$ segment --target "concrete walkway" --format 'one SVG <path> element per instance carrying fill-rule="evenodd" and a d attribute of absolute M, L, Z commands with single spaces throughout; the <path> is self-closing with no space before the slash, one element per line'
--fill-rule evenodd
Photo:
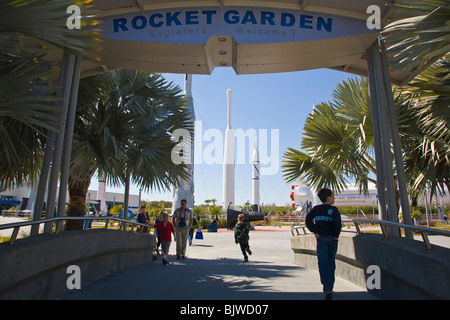
<path fill-rule="evenodd" d="M 80 289 L 61 297 L 62 300 L 128 299 L 179 300 L 320 300 L 324 298 L 318 272 L 301 268 L 293 263 L 293 253 L 290 242 L 291 234 L 287 229 L 280 229 L 257 227 L 250 235 L 250 245 L 253 252 L 248 263 L 244 262 L 238 245 L 234 244 L 234 234 L 230 231 L 211 233 L 204 232 L 202 241 L 194 239 L 193 245 L 187 248 L 187 258 L 183 260 L 175 260 L 175 242 L 171 243 L 169 265 L 163 265 L 161 258 L 153 263 L 124 270 L 104 277 Z M 334 300 L 372 300 L 376 298 L 361 288 L 345 280 L 336 279 Z"/>
<path fill-rule="evenodd" d="M 26 220 L 27 219 L 16 217 L 8 217 L 0 216 L 0 225 L 15 223 L 21 222 L 25 222 Z M 30 226 L 25 226 L 27 227 L 21 227 L 18 236 L 18 238 L 26 237 L 29 236 L 31 228 Z M 13 230 L 11 227 L 10 229 L 0 230 L 0 237 L 10 237 L 12 234 Z M 39 232 L 43 231 L 44 226 L 42 223 L 40 226 Z"/>

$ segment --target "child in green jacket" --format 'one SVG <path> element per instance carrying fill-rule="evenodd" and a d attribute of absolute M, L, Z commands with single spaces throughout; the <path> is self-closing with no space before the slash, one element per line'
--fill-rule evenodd
<path fill-rule="evenodd" d="M 248 263 L 248 259 L 247 252 L 250 256 L 252 253 L 249 244 L 249 235 L 250 227 L 247 222 L 244 222 L 244 216 L 245 215 L 241 214 L 238 217 L 238 221 L 235 226 L 235 234 L 234 232 L 235 239 L 235 243 L 240 245 L 241 250 L 244 256 L 244 261 Z"/>

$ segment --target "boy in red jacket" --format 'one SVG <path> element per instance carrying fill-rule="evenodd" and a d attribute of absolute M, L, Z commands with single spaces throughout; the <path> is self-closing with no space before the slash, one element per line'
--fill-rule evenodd
<path fill-rule="evenodd" d="M 168 255 L 171 242 L 171 234 L 175 235 L 174 236 L 174 241 L 176 241 L 176 239 L 175 230 L 173 225 L 169 220 L 169 215 L 167 212 L 163 212 L 162 217 L 162 222 L 153 225 L 153 227 L 159 230 L 161 235 L 161 249 L 163 253 L 163 263 L 165 266 L 168 262 Z"/>

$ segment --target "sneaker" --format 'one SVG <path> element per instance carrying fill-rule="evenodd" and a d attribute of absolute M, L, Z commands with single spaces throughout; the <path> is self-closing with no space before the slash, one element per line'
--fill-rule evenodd
<path fill-rule="evenodd" d="M 252 255 L 252 250 L 251 252 L 250 247 L 247 247 L 246 250 L 249 255 Z"/>
<path fill-rule="evenodd" d="M 244 262 L 248 262 L 248 257 L 245 257 L 244 260 Z"/>
<path fill-rule="evenodd" d="M 178 254 L 176 259 L 179 260 L 181 259 L 181 256 L 179 255 Z"/>
<path fill-rule="evenodd" d="M 325 295 L 325 300 L 332 300 L 332 292 L 327 292 Z"/>
<path fill-rule="evenodd" d="M 167 265 L 168 261 L 164 259 L 162 261 L 163 265 Z"/>

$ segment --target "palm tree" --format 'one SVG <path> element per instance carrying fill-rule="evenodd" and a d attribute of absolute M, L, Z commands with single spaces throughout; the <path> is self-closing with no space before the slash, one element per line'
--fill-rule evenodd
<path fill-rule="evenodd" d="M 177 183 L 177 177 L 187 178 L 186 165 L 175 165 L 171 160 L 171 153 L 177 143 L 172 140 L 170 132 L 178 128 L 184 128 L 192 131 L 193 125 L 189 120 L 190 116 L 184 107 L 185 102 L 180 89 L 165 81 L 161 75 L 129 70 L 119 70 L 83 79 L 80 84 L 76 123 L 74 133 L 69 181 L 69 199 L 68 216 L 81 216 L 85 214 L 84 205 L 90 180 L 97 170 L 108 175 L 108 182 L 116 185 L 121 184 L 125 185 L 125 199 L 124 212 L 127 212 L 127 201 L 130 183 L 135 183 L 144 190 L 157 189 L 168 189 Z M 80 223 L 66 224 L 66 230 L 77 229 L 81 227 Z"/>
<path fill-rule="evenodd" d="M 145 191 L 152 189 L 162 190 L 178 185 L 178 177 L 188 179 L 187 167 L 183 165 L 177 166 L 171 160 L 171 155 L 177 142 L 171 139 L 169 133 L 179 128 L 188 129 L 192 135 L 193 125 L 190 121 L 190 115 L 183 107 L 184 103 L 180 94 L 182 90 L 167 83 L 159 74 L 149 77 L 148 73 L 133 74 L 134 81 L 139 88 L 139 95 L 152 98 L 138 103 L 144 107 L 142 114 L 138 113 L 133 116 L 130 124 L 133 128 L 134 136 L 130 139 L 125 151 L 120 156 L 120 168 L 124 168 L 118 176 L 125 187 L 125 198 L 124 213 L 128 208 L 128 199 L 130 182 L 137 184 Z M 129 74 L 125 73 L 121 77 L 125 80 Z"/>
<path fill-rule="evenodd" d="M 407 18 L 396 20 L 385 27 L 382 32 L 383 37 L 386 43 L 388 57 L 390 58 L 390 64 L 394 69 L 398 69 L 411 74 L 410 79 L 417 75 L 444 55 L 450 51 L 450 31 L 448 25 L 448 18 L 450 15 L 450 2 L 447 0 L 397 0 L 392 4 L 393 14 L 400 16 L 406 16 Z"/>
<path fill-rule="evenodd" d="M 354 181 L 361 193 L 366 193 L 368 182 L 377 182 L 370 177 L 375 175 L 372 124 L 369 108 L 368 83 L 365 78 L 347 80 L 337 86 L 333 93 L 334 100 L 315 106 L 305 123 L 302 147 L 305 152 L 290 148 L 284 155 L 283 168 L 285 179 L 289 182 L 299 178 L 317 189 L 327 187 L 339 192 L 343 190 L 347 182 Z M 410 84 L 395 89 L 395 105 L 405 163 L 405 173 L 409 186 L 409 192 L 413 198 L 423 193 L 426 185 L 430 185 L 432 194 L 436 192 L 444 193 L 445 188 L 450 189 L 450 166 L 449 157 L 450 145 L 449 122 L 450 118 L 449 101 L 449 61 L 445 59 L 415 78 Z"/>
<path fill-rule="evenodd" d="M 397 89 L 399 98 L 406 103 L 405 112 L 407 118 L 413 119 L 417 126 L 403 125 L 402 131 L 405 151 L 405 170 L 409 173 L 410 179 L 409 181 L 412 199 L 425 194 L 425 188 L 429 188 L 430 199 L 437 193 L 443 194 L 450 189 L 450 60 L 450 54 L 447 54 L 444 58 L 428 68 L 406 85 Z"/>
<path fill-rule="evenodd" d="M 61 120 L 56 94 L 57 87 L 48 80 L 50 75 L 55 69 L 45 56 L 50 49 L 56 47 L 87 58 L 95 58 L 96 45 L 99 36 L 96 30 L 85 28 L 81 30 L 69 30 L 66 25 L 67 17 L 66 10 L 68 6 L 74 4 L 74 0 L 42 0 L 36 1 L 14 0 L 0 0 L 0 143 L 2 147 L 0 151 L 0 183 L 7 185 L 19 184 L 25 181 L 35 180 L 40 167 L 46 135 L 49 130 L 56 130 L 58 124 Z M 82 18 L 85 26 L 96 24 L 91 18 Z M 80 8 L 85 11 L 88 1 L 77 1 Z"/>
<path fill-rule="evenodd" d="M 373 139 L 369 106 L 368 80 L 364 78 L 356 78 L 345 81 L 337 86 L 333 93 L 334 100 L 330 102 L 324 102 L 316 105 L 306 120 L 302 142 L 302 148 L 305 152 L 291 148 L 285 153 L 283 166 L 286 180 L 290 182 L 298 178 L 308 181 L 311 186 L 317 189 L 327 187 L 339 192 L 345 189 L 346 184 L 351 180 L 355 181 L 361 192 L 368 193 L 368 182 L 376 182 L 368 175 L 375 172 L 375 162 L 373 158 Z"/>

